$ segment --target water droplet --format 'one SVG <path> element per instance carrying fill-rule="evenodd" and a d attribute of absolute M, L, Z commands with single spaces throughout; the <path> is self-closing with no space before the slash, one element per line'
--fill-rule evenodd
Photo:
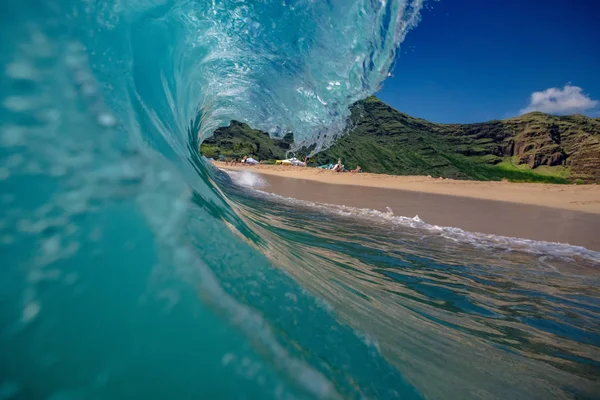
<path fill-rule="evenodd" d="M 19 96 L 13 96 L 5 99 L 3 103 L 8 110 L 16 112 L 20 112 L 28 110 L 32 108 L 33 104 L 30 100 L 25 97 Z"/>
<path fill-rule="evenodd" d="M 23 311 L 22 318 L 23 322 L 29 322 L 36 318 L 39 313 L 40 310 L 40 306 L 38 302 L 33 301 L 27 304 Z"/>
<path fill-rule="evenodd" d="M 14 79 L 29 80 L 35 80 L 37 77 L 37 73 L 33 67 L 29 63 L 25 62 L 16 62 L 9 64 L 6 68 L 6 72 L 7 76 Z"/>
<path fill-rule="evenodd" d="M 107 112 L 103 112 L 98 115 L 97 120 L 99 124 L 107 128 L 115 126 L 117 122 L 116 118 L 114 116 Z"/>

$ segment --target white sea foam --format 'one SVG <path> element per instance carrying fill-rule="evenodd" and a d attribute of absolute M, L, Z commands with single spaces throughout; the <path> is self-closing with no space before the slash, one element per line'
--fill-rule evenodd
<path fill-rule="evenodd" d="M 229 171 L 221 170 L 228 174 L 231 178 L 234 183 L 240 186 L 256 189 L 257 188 L 263 188 L 268 186 L 267 181 L 258 174 L 248 171 Z"/>
<path fill-rule="evenodd" d="M 413 217 L 399 216 L 394 215 L 391 209 L 387 206 L 387 213 L 371 209 L 351 207 L 331 204 L 306 201 L 278 195 L 255 189 L 254 191 L 271 199 L 299 206 L 311 207 L 320 211 L 340 215 L 338 216 L 365 219 L 376 222 L 390 223 L 423 231 L 432 236 L 436 235 L 459 243 L 468 244 L 478 248 L 501 249 L 505 251 L 517 251 L 543 255 L 571 258 L 581 257 L 596 263 L 600 266 L 600 252 L 591 250 L 581 246 L 576 246 L 564 243 L 540 241 L 528 239 L 465 231 L 461 228 L 441 226 L 427 223 L 417 216 Z"/>

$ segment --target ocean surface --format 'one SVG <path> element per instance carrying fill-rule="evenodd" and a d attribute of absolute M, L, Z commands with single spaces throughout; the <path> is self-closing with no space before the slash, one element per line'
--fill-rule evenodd
<path fill-rule="evenodd" d="M 374 92 L 389 73 L 402 39 L 418 23 L 421 0 L 327 0 L 171 0 L 4 0 L 0 8 L 0 399 L 363 399 L 511 399 L 600 398 L 600 253 L 576 246 L 487 235 L 428 224 L 415 216 L 300 201 L 267 193 L 256 176 L 222 173 L 197 154 L 198 144 L 216 128 L 236 118 L 279 137 L 292 130 L 296 143 L 326 145 L 344 129 L 350 104 Z"/>

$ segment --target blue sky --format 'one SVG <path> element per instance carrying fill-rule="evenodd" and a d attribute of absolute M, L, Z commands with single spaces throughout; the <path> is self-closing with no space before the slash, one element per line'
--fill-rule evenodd
<path fill-rule="evenodd" d="M 600 0 L 427 0 L 420 24 L 409 33 L 401 48 L 392 77 L 388 78 L 377 95 L 393 107 L 414 116 L 437 122 L 475 122 L 516 116 L 525 111 L 538 110 L 559 114 L 565 114 L 577 112 L 596 117 L 600 115 Z M 538 92 L 532 104 L 533 92 Z"/>

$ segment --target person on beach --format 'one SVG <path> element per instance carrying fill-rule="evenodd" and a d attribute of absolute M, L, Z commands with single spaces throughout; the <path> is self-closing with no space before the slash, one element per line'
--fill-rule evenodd
<path fill-rule="evenodd" d="M 352 173 L 358 173 L 362 172 L 362 170 L 360 166 L 361 165 L 356 165 L 358 166 L 354 169 L 349 171 Z"/>
<path fill-rule="evenodd" d="M 333 169 L 333 171 L 338 172 L 342 172 L 344 170 L 344 166 L 341 162 L 341 158 L 338 158 L 338 162 L 337 163 Z"/>

